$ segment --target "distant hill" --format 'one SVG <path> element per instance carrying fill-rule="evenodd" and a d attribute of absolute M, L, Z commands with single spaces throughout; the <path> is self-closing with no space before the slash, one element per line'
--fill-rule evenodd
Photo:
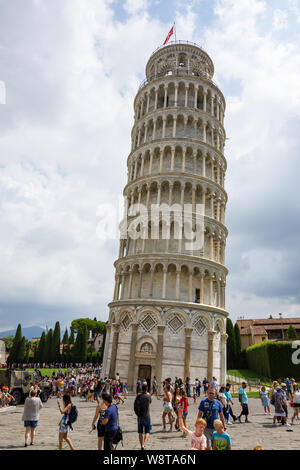
<path fill-rule="evenodd" d="M 30 327 L 28 327 L 22 328 L 22 335 L 27 339 L 31 341 L 33 337 L 40 338 L 44 330 L 46 333 L 46 330 L 40 327 L 34 326 Z M 16 331 L 16 329 L 14 330 L 0 331 L 0 339 L 9 335 L 15 335 Z"/>

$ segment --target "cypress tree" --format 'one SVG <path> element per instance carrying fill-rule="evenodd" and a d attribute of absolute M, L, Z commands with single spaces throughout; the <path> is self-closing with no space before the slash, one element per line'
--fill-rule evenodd
<path fill-rule="evenodd" d="M 71 327 L 71 333 L 69 339 L 69 345 L 74 345 L 75 343 L 74 331 Z"/>
<path fill-rule="evenodd" d="M 71 354 L 72 362 L 77 363 L 81 362 L 81 358 L 82 340 L 82 332 L 80 328 L 77 333 L 75 343 L 73 348 L 72 349 Z"/>
<path fill-rule="evenodd" d="M 53 337 L 53 342 L 52 353 L 53 359 L 55 362 L 59 362 L 60 360 L 60 341 L 61 339 L 60 324 L 58 320 L 55 325 L 55 327 Z"/>
<path fill-rule="evenodd" d="M 226 328 L 226 332 L 228 336 L 227 343 L 227 368 L 231 369 L 235 367 L 236 349 L 235 338 L 233 325 L 232 321 L 228 318 L 227 317 Z"/>
<path fill-rule="evenodd" d="M 68 345 L 68 340 L 69 342 L 68 335 L 68 331 L 66 327 L 66 329 L 63 338 L 62 343 L 63 347 L 62 352 L 62 361 L 65 362 L 67 361 Z"/>
<path fill-rule="evenodd" d="M 18 324 L 18 325 L 13 342 L 13 344 L 10 353 L 10 357 L 9 355 L 10 362 L 18 362 L 20 353 L 20 349 L 22 340 L 22 335 L 21 324 Z"/>
<path fill-rule="evenodd" d="M 52 362 L 53 360 L 52 351 L 53 353 L 53 331 L 54 330 L 50 329 L 47 334 L 46 339 L 46 346 L 45 351 L 46 349 L 46 362 Z"/>
<path fill-rule="evenodd" d="M 43 330 L 38 346 L 37 357 L 37 361 L 43 363 L 41 362 L 46 362 L 46 335 L 44 331 Z"/>
<path fill-rule="evenodd" d="M 74 332 L 74 331 L 71 327 L 71 331 L 68 343 L 67 358 L 67 362 L 74 362 L 73 355 L 73 351 L 75 343 Z"/>
<path fill-rule="evenodd" d="M 235 341 L 236 351 L 236 361 L 235 359 L 236 367 L 238 368 L 240 367 L 241 357 L 241 338 L 240 331 L 238 323 L 235 323 L 234 330 Z"/>
<path fill-rule="evenodd" d="M 26 338 L 23 336 L 21 340 L 19 349 L 18 353 L 17 362 L 21 363 L 25 362 L 26 358 Z"/>

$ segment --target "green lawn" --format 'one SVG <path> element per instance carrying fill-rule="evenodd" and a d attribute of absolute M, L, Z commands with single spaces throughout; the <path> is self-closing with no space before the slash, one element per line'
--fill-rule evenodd
<path fill-rule="evenodd" d="M 57 367 L 57 369 L 49 368 L 42 368 L 38 370 L 41 372 L 41 373 L 43 377 L 47 376 L 51 377 L 54 371 L 55 371 L 55 374 L 57 374 L 59 370 Z M 67 372 L 67 369 L 63 369 L 65 368 L 61 369 L 64 374 Z M 34 369 L 25 369 L 29 371 L 34 371 Z"/>
<path fill-rule="evenodd" d="M 258 391 L 254 392 L 250 391 L 252 392 L 246 391 L 247 393 L 248 398 L 260 398 L 259 392 Z M 239 394 L 237 393 L 233 393 L 232 396 L 234 398 L 238 398 L 239 396 Z"/>
<path fill-rule="evenodd" d="M 256 379 L 260 380 L 261 384 L 264 385 L 271 386 L 273 381 L 269 378 L 261 376 L 255 372 L 245 369 L 234 369 L 232 370 L 227 370 L 227 374 L 230 375 L 244 379 L 247 381 L 247 379 Z"/>

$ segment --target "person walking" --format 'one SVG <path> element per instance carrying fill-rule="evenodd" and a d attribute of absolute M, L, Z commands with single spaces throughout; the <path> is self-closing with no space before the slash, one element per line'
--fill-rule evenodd
<path fill-rule="evenodd" d="M 151 428 L 150 405 L 152 401 L 150 393 L 148 393 L 148 386 L 145 384 L 143 384 L 141 393 L 137 395 L 134 404 L 134 409 L 137 415 L 138 427 L 139 443 L 140 441 L 141 450 L 145 450 L 150 434 Z"/>
<path fill-rule="evenodd" d="M 40 397 L 36 397 L 36 389 L 30 391 L 29 397 L 26 398 L 24 405 L 22 420 L 24 421 L 25 433 L 25 447 L 29 446 L 28 445 L 29 435 L 31 436 L 31 441 L 30 445 L 34 444 L 35 433 L 39 418 L 40 411 L 43 407 Z"/>
<path fill-rule="evenodd" d="M 202 382 L 204 393 L 205 396 L 207 392 L 208 391 L 209 383 L 209 382 L 206 377 L 205 377 Z"/>
<path fill-rule="evenodd" d="M 240 414 L 237 418 L 241 424 L 241 416 L 245 415 L 245 423 L 249 423 L 248 417 L 249 413 L 248 402 L 248 397 L 246 391 L 247 385 L 244 381 L 242 384 L 242 385 L 239 390 L 239 401 L 242 407 L 242 410 Z"/>
<path fill-rule="evenodd" d="M 197 397 L 200 397 L 201 391 L 201 383 L 199 379 L 197 377 L 195 380 L 195 384 Z"/>
<path fill-rule="evenodd" d="M 138 376 L 136 386 L 136 394 L 140 393 L 142 388 L 142 383 L 140 378 Z"/>
<path fill-rule="evenodd" d="M 98 450 L 102 450 L 103 446 L 104 436 L 104 426 L 102 423 L 103 421 L 106 408 L 107 408 L 103 400 L 99 397 L 98 396 L 97 402 L 98 402 L 95 413 L 92 423 L 92 430 L 96 429 L 96 425 L 95 424 L 97 420 L 98 447 Z"/>
<path fill-rule="evenodd" d="M 262 386 L 260 392 L 260 394 L 262 405 L 264 408 L 264 413 L 269 415 L 271 414 L 270 409 L 270 405 L 269 392 L 267 391 L 265 386 Z"/>
<path fill-rule="evenodd" d="M 64 408 L 61 408 L 60 400 L 58 397 L 57 401 L 59 410 L 62 415 L 63 415 L 60 421 L 59 426 L 59 450 L 62 450 L 63 444 L 63 440 L 65 440 L 68 444 L 71 450 L 75 450 L 75 449 L 70 438 L 68 436 L 69 431 L 70 433 L 71 427 L 69 423 L 69 418 L 72 406 L 71 398 L 70 395 L 65 393 L 63 396 L 63 402 Z"/>
<path fill-rule="evenodd" d="M 162 418 L 163 426 L 163 430 L 166 431 L 166 416 L 167 414 L 169 418 L 170 430 L 172 433 L 173 422 L 173 418 L 172 413 L 173 409 L 172 404 L 172 398 L 171 387 L 169 383 L 168 382 L 164 389 L 163 404 L 163 411 Z"/>
<path fill-rule="evenodd" d="M 156 396 L 157 400 L 161 400 L 160 399 L 158 395 L 158 385 L 157 381 L 156 376 L 154 376 L 152 382 L 152 390 L 151 397 L 154 394 Z"/>
<path fill-rule="evenodd" d="M 190 386 L 190 378 L 188 377 L 187 376 L 185 384 L 187 396 L 190 397 L 191 397 Z"/>
<path fill-rule="evenodd" d="M 280 423 L 276 423 L 276 419 L 278 418 L 283 419 L 283 424 L 287 426 L 291 426 L 287 422 L 287 418 L 286 413 L 284 409 L 284 398 L 282 393 L 282 389 L 280 385 L 278 385 L 274 394 L 274 404 L 275 408 L 273 420 L 273 426 L 275 426 L 279 424 Z"/>
<path fill-rule="evenodd" d="M 103 393 L 102 396 L 103 401 L 106 408 L 103 419 L 102 424 L 104 427 L 104 451 L 109 451 L 113 450 L 113 442 L 118 430 L 118 409 L 116 405 L 112 403 L 112 396 L 106 393 Z"/>
<path fill-rule="evenodd" d="M 220 417 L 223 424 L 224 431 L 226 431 L 226 425 L 222 405 L 219 400 L 216 399 L 216 390 L 210 387 L 207 393 L 207 397 L 203 399 L 200 403 L 198 410 L 198 419 L 202 418 L 206 420 L 207 424 L 204 433 L 207 440 L 207 450 L 211 450 L 212 446 L 212 436 L 215 430 L 214 425 L 214 421 Z"/>
<path fill-rule="evenodd" d="M 297 385 L 294 390 L 293 398 L 293 402 L 294 414 L 291 420 L 291 421 L 293 425 L 294 421 L 295 417 L 299 418 L 300 400 L 300 393 L 299 388 Z"/>
<path fill-rule="evenodd" d="M 232 407 L 233 403 L 231 394 L 230 392 L 231 384 L 227 383 L 226 385 L 226 389 L 224 393 L 227 401 L 227 404 L 228 410 L 226 410 L 226 412 L 228 411 L 229 415 L 232 417 L 234 421 L 234 423 L 237 419 L 233 412 Z M 228 421 L 226 421 L 226 425 L 227 424 L 232 424 L 229 420 L 229 416 L 228 417 Z M 225 419 L 226 420 L 226 416 Z"/>
<path fill-rule="evenodd" d="M 180 407 L 180 403 L 181 397 L 180 390 L 179 386 L 175 386 L 175 390 L 173 396 L 172 403 L 173 409 L 176 415 L 175 429 L 177 430 L 179 429 L 178 416 L 178 410 Z"/>

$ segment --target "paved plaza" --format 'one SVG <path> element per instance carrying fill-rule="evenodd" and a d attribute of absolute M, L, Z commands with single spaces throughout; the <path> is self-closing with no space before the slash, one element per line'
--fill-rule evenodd
<path fill-rule="evenodd" d="M 300 446 L 300 421 L 295 420 L 295 424 L 290 427 L 282 426 L 272 427 L 272 416 L 265 416 L 259 399 L 249 398 L 249 405 L 250 413 L 249 417 L 250 423 L 246 424 L 235 423 L 227 428 L 232 440 L 233 449 L 250 450 L 257 445 L 261 445 L 267 450 L 298 450 Z M 151 408 L 152 432 L 149 441 L 148 450 L 184 450 L 189 449 L 190 439 L 181 437 L 182 433 L 177 431 L 169 432 L 163 432 L 161 419 L 162 409 L 162 401 L 153 397 Z M 58 450 L 58 424 L 60 416 L 55 398 L 51 398 L 44 406 L 41 413 L 34 446 L 29 446 L 27 450 Z M 91 403 L 77 397 L 72 400 L 77 405 L 79 412 L 79 417 L 70 436 L 76 449 L 81 450 L 97 450 L 97 431 L 89 433 L 97 402 Z M 0 428 L 1 432 L 0 449 L 13 449 L 17 450 L 24 449 L 24 429 L 22 419 L 23 405 L 0 410 Z M 136 420 L 133 408 L 134 396 L 129 396 L 124 405 L 119 405 L 120 419 L 120 424 L 123 430 L 124 438 L 124 450 L 139 449 Z M 192 430 L 197 415 L 198 399 L 196 404 L 190 399 L 189 413 L 187 422 L 188 428 Z M 238 399 L 234 399 L 234 411 L 236 415 L 240 409 Z M 289 407 L 289 414 L 292 415 L 292 409 Z M 63 448 L 68 448 L 66 443 Z"/>

